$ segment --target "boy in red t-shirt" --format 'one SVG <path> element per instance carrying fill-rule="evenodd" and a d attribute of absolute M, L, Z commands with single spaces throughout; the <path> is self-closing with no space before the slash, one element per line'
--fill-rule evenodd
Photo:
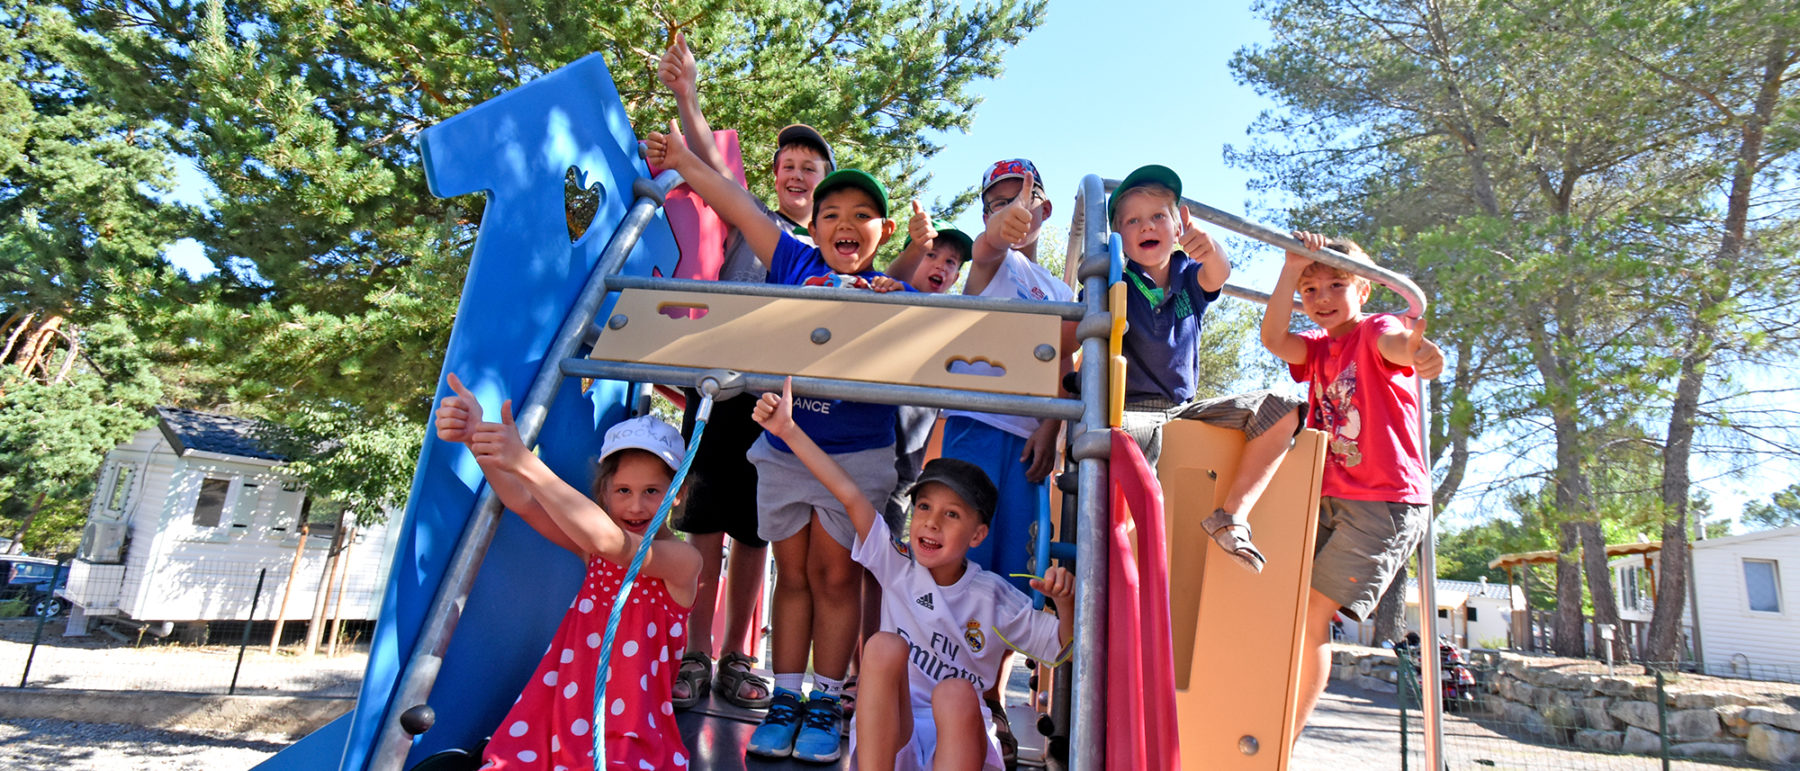
<path fill-rule="evenodd" d="M 1432 489 L 1417 432 L 1419 403 L 1413 375 L 1434 379 L 1444 368 L 1440 349 L 1425 339 L 1423 322 L 1410 326 L 1393 314 L 1363 314 L 1362 307 L 1372 289 L 1368 280 L 1290 251 L 1264 313 L 1260 335 L 1265 346 L 1289 364 L 1294 379 L 1308 383 L 1307 425 L 1328 433 L 1312 579 L 1306 612 L 1299 689 L 1301 704 L 1299 725 L 1303 726 L 1324 689 L 1329 665 L 1330 620 L 1340 610 L 1360 621 L 1366 619 L 1419 541 L 1430 513 Z M 1354 242 L 1299 231 L 1293 235 L 1313 250 L 1329 247 L 1363 263 L 1374 263 Z M 1291 299 L 1298 290 L 1305 314 L 1320 328 L 1298 333 L 1290 332 Z"/>

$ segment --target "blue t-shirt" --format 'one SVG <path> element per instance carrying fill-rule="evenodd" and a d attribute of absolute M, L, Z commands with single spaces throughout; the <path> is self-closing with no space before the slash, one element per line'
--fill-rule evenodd
<path fill-rule="evenodd" d="M 1125 266 L 1127 326 L 1122 342 L 1122 354 L 1128 360 L 1125 401 L 1160 400 L 1182 404 L 1194 397 L 1196 389 L 1201 322 L 1207 306 L 1221 295 L 1218 291 L 1207 292 L 1198 284 L 1201 265 L 1177 249 L 1171 257 L 1169 273 L 1170 289 L 1155 287 L 1139 266 L 1128 261 Z"/>
<path fill-rule="evenodd" d="M 836 454 L 886 447 L 895 443 L 897 410 L 896 406 L 796 397 L 793 414 L 795 423 L 827 453 Z M 824 260 L 820 249 L 783 231 L 770 262 L 767 283 L 788 285 L 855 286 L 886 274 L 871 269 L 851 276 L 836 273 Z M 764 432 L 771 446 L 784 452 L 792 452 L 784 441 Z"/>

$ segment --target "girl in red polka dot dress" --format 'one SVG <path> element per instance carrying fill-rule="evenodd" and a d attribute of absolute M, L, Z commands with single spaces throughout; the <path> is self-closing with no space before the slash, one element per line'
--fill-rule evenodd
<path fill-rule="evenodd" d="M 686 623 L 696 591 L 701 554 L 665 528 L 647 536 L 647 530 L 670 485 L 685 450 L 677 430 L 649 415 L 618 423 L 604 437 L 592 499 L 562 481 L 523 444 L 513 423 L 509 401 L 502 406 L 502 423 L 481 423 L 479 405 L 453 374 L 449 382 L 455 393 L 438 409 L 436 423 L 440 438 L 467 443 L 500 499 L 543 536 L 581 556 L 587 566 L 586 577 L 541 661 L 484 751 L 482 769 L 514 771 L 580 771 L 593 768 L 594 686 L 607 619 L 628 565 L 645 536 L 654 540 L 621 617 L 610 662 L 603 707 L 606 771 L 685 770 L 690 762 L 673 715 L 671 686 L 682 655 Z"/>

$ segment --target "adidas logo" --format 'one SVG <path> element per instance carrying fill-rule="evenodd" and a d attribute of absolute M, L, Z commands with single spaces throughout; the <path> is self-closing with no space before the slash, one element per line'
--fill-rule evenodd
<path fill-rule="evenodd" d="M 931 593 L 926 594 L 918 597 L 915 601 L 917 604 L 927 609 L 934 609 L 933 599 Z"/>

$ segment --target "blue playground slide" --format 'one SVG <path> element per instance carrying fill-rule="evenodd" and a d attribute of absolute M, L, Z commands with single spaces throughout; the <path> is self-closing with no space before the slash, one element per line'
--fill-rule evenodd
<path fill-rule="evenodd" d="M 595 53 L 424 131 L 419 144 L 431 193 L 443 198 L 485 191 L 486 203 L 444 364 L 475 392 L 488 415 L 497 415 L 502 399 L 521 402 L 583 285 L 632 202 L 632 182 L 649 174 L 605 62 Z M 483 562 L 427 702 L 436 712 L 436 724 L 415 742 L 406 767 L 441 749 L 471 747 L 494 729 L 538 662 L 582 575 L 580 560 L 539 536 L 518 518 L 504 515 Z M 466 449 L 427 436 L 420 455 L 356 710 L 255 767 L 269 771 L 366 770 L 383 727 L 410 704 L 394 704 L 396 688 L 427 622 L 426 615 L 481 493 L 482 475 Z M 538 443 L 546 463 L 582 490 L 586 488 L 605 427 L 626 416 L 630 394 L 626 383 L 599 380 L 583 393 L 579 379 L 565 379 L 551 404 Z M 678 253 L 660 209 L 625 263 L 622 273 L 673 275 Z M 585 235 L 571 244 L 565 219 L 564 178 L 575 167 L 598 194 L 599 209 Z M 439 399 L 450 393 L 442 371 L 436 378 Z"/>

